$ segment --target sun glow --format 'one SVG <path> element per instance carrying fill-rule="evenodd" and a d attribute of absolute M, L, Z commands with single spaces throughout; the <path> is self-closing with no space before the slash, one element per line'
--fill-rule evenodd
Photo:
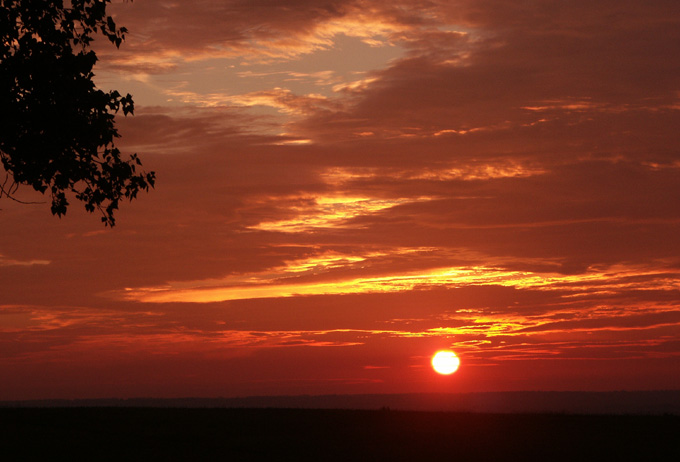
<path fill-rule="evenodd" d="M 435 371 L 440 374 L 445 375 L 449 375 L 457 371 L 460 364 L 460 360 L 453 351 L 449 351 L 444 350 L 436 352 L 432 359 L 432 366 Z"/>

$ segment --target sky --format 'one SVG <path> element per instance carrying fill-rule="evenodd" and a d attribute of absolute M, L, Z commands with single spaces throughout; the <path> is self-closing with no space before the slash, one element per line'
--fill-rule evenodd
<path fill-rule="evenodd" d="M 109 13 L 130 32 L 121 48 L 97 42 L 96 84 L 134 95 L 135 115 L 117 118 L 122 152 L 139 154 L 146 169 L 157 172 L 157 188 L 120 207 L 112 229 L 74 203 L 64 218 L 51 217 L 48 204 L 22 205 L 3 199 L 0 206 L 0 399 L 222 396 L 540 390 L 632 390 L 677 389 L 680 382 L 680 48 L 680 10 L 676 0 L 391 0 L 139 0 L 114 2 Z M 432 371 L 429 359 L 441 348 L 455 351 L 462 363 L 457 373 L 445 377 Z M 23 187 L 18 193 L 26 200 L 47 200 Z"/>

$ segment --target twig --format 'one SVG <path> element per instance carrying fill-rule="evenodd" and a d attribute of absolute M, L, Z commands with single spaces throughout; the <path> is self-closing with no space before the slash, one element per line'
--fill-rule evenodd
<path fill-rule="evenodd" d="M 17 191 L 19 187 L 19 183 L 13 180 L 8 189 L 6 187 L 8 180 L 9 182 L 10 176 L 7 172 L 5 179 L 3 183 L 0 187 L 0 200 L 4 196 L 16 202 L 27 205 L 34 204 L 42 204 L 47 203 L 44 201 L 40 202 L 26 201 L 22 201 L 12 196 Z"/>

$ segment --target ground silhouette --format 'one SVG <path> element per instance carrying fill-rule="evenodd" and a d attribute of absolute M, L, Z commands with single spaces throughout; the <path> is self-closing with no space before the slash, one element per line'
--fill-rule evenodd
<path fill-rule="evenodd" d="M 135 408 L 0 408 L 0 447 L 9 460 L 67 456 L 71 459 L 106 460 L 302 460 L 317 461 L 378 460 L 401 461 L 444 460 L 475 461 L 525 461 L 680 460 L 680 446 L 676 443 L 680 430 L 680 415 L 620 415 L 504 414 L 425 412 L 376 410 Z"/>

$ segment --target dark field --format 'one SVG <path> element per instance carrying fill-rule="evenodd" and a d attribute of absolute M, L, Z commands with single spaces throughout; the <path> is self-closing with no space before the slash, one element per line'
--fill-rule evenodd
<path fill-rule="evenodd" d="M 680 416 L 594 416 L 551 414 L 476 414 L 396 411 L 277 409 L 89 408 L 38 408 L 28 409 L 0 408 L 0 451 L 2 460 L 132 460 L 305 460 L 324 461 L 333 460 L 496 461 L 505 460 L 532 461 L 603 461 L 634 460 L 647 461 L 680 460 Z"/>

